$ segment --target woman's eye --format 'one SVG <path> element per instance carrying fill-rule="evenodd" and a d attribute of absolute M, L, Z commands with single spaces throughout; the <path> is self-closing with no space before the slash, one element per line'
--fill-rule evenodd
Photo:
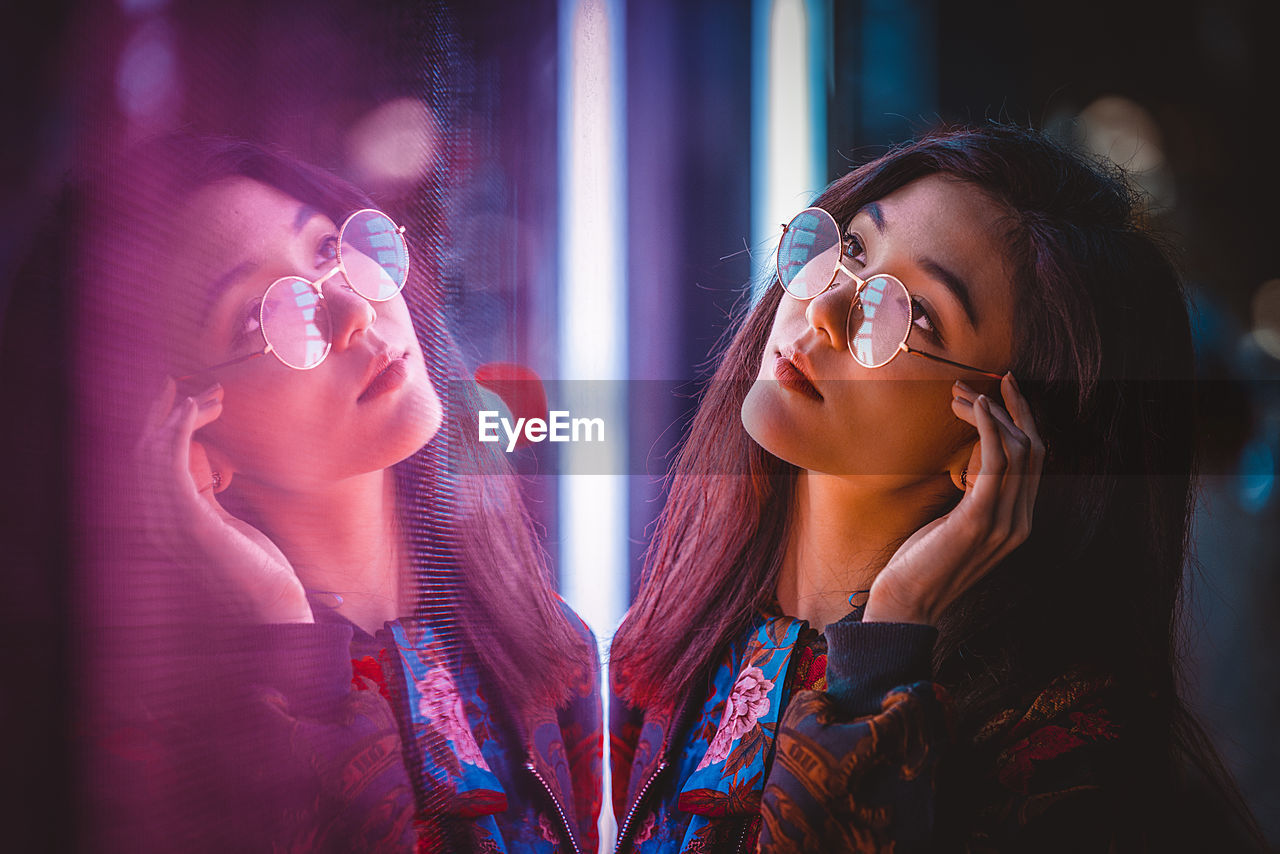
<path fill-rule="evenodd" d="M 844 247 L 844 255 L 848 258 L 859 262 L 865 264 L 865 247 L 859 235 L 853 232 L 848 232 L 845 234 Z"/>
<path fill-rule="evenodd" d="M 235 343 L 239 344 L 249 340 L 261 327 L 261 299 L 255 299 L 245 307 L 235 333 Z"/>
<path fill-rule="evenodd" d="M 934 322 L 931 314 L 921 301 L 914 297 L 911 299 L 913 324 L 919 328 L 934 340 L 940 340 L 940 336 Z"/>
<path fill-rule="evenodd" d="M 330 234 L 321 239 L 317 252 L 321 265 L 325 262 L 337 260 L 339 243 L 337 235 Z"/>

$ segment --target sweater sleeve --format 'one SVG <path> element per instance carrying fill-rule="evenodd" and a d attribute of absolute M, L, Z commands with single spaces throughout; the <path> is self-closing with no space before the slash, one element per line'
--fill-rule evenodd
<path fill-rule="evenodd" d="M 790 700 L 779 726 L 775 758 L 762 795 L 760 846 L 762 852 L 928 850 L 934 827 L 936 769 L 949 741 L 950 705 L 946 691 L 928 680 L 930 655 L 937 631 L 931 627 L 909 624 L 844 621 L 828 627 L 827 692 L 800 691 Z"/>
<path fill-rule="evenodd" d="M 413 801 L 403 760 L 398 728 L 388 702 L 375 690 L 354 690 L 350 655 L 351 627 L 343 624 L 321 623 L 189 630 L 178 642 L 149 648 L 149 658 L 164 675 L 164 690 L 149 703 L 147 719 L 141 722 L 153 750 L 130 752 L 139 774 L 162 779 L 138 823 L 134 850 L 408 851 L 413 849 Z"/>
<path fill-rule="evenodd" d="M 994 715 L 965 748 L 965 767 L 947 765 L 962 760 L 953 746 L 953 709 L 945 688 L 929 680 L 931 650 L 937 634 L 931 627 L 905 624 L 865 624 L 849 621 L 828 628 L 828 692 L 799 692 L 787 707 L 779 729 L 776 757 L 762 797 L 760 851 L 891 851 L 1044 852 L 1129 850 L 1143 845 L 1144 831 L 1117 809 L 1117 768 L 1123 743 L 1108 681 L 1068 672 L 1046 686 L 1024 706 Z"/>
<path fill-rule="evenodd" d="M 314 626 L 263 626 L 262 656 L 245 674 L 249 685 L 248 710 L 271 743 L 258 766 L 272 778 L 297 787 L 282 800 L 269 822 L 273 844 L 283 850 L 352 850 L 381 852 L 413 850 L 415 803 L 405 761 L 397 718 L 386 698 L 363 676 L 353 680 L 350 652 L 351 628 L 345 625 L 321 624 Z"/>
<path fill-rule="evenodd" d="M 988 757 L 986 768 L 976 769 L 966 781 L 951 773 L 952 798 L 964 806 L 956 820 L 957 832 L 963 833 L 966 850 L 976 852 L 1032 851 L 1043 852 L 1080 852 L 1122 850 L 1187 850 L 1182 841 L 1166 835 L 1160 843 L 1146 832 L 1156 826 L 1120 801 L 1138 790 L 1159 800 L 1160 780 L 1139 781 L 1134 759 L 1125 756 L 1127 735 L 1122 731 L 1118 709 L 1122 707 L 1111 680 L 1070 672 L 1052 681 L 1024 708 L 1006 711 L 989 720 L 975 737 L 976 754 Z"/>

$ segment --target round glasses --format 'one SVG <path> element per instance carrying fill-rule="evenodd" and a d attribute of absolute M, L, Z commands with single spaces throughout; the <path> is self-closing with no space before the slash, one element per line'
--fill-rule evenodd
<path fill-rule="evenodd" d="M 270 353 L 289 368 L 308 371 L 323 362 L 331 349 L 333 327 L 324 297 L 323 283 L 339 273 L 355 292 L 371 302 L 382 302 L 393 298 L 402 290 L 407 280 L 409 255 L 403 229 L 382 211 L 362 208 L 348 216 L 339 230 L 336 266 L 315 281 L 294 275 L 278 278 L 266 289 L 258 309 L 259 329 L 265 342 L 263 349 L 205 369 L 189 376 L 206 373 Z"/>
<path fill-rule="evenodd" d="M 845 272 L 857 286 L 846 321 L 846 338 L 851 356 L 866 368 L 881 368 L 902 351 L 998 379 L 1003 375 L 911 348 L 906 342 L 914 321 L 911 296 L 901 281 L 892 275 L 878 274 L 864 280 L 843 265 L 844 239 L 835 219 L 823 208 L 811 207 L 802 211 L 784 226 L 777 254 L 777 277 L 788 294 L 800 300 L 810 300 L 822 294 L 833 285 L 839 272 Z"/>

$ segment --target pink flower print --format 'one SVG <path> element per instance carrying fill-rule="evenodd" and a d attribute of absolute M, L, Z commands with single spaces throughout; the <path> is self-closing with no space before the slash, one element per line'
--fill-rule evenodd
<path fill-rule="evenodd" d="M 461 697 L 451 676 L 443 667 L 436 666 L 429 670 L 426 676 L 415 682 L 419 696 L 419 711 L 443 736 L 451 741 L 459 760 L 490 770 L 468 726 Z"/>
<path fill-rule="evenodd" d="M 761 668 L 749 665 L 739 675 L 730 693 L 719 725 L 706 753 L 695 771 L 724 760 L 728 756 L 732 743 L 747 733 L 755 726 L 758 719 L 770 710 L 768 693 L 774 686 L 774 682 L 765 678 Z"/>

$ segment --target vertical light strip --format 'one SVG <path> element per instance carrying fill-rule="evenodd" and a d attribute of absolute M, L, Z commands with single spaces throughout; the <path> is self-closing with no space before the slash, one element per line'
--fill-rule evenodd
<path fill-rule="evenodd" d="M 754 0 L 752 26 L 752 115 L 753 281 L 754 297 L 759 298 L 768 282 L 781 226 L 810 202 L 826 183 L 826 82 L 828 70 L 830 9 L 825 0 Z"/>
<path fill-rule="evenodd" d="M 627 349 L 624 164 L 625 110 L 623 10 L 621 0 L 560 0 L 560 275 L 558 353 L 561 386 L 588 409 L 582 413 L 605 419 L 608 453 L 603 456 L 597 446 L 561 445 L 560 511 L 562 592 L 567 601 L 595 630 L 603 652 L 625 609 L 628 588 L 627 427 L 626 395 Z M 611 810 L 604 809 L 601 821 L 602 851 L 614 834 Z M 605 758 L 605 792 L 609 791 L 607 754 Z"/>

